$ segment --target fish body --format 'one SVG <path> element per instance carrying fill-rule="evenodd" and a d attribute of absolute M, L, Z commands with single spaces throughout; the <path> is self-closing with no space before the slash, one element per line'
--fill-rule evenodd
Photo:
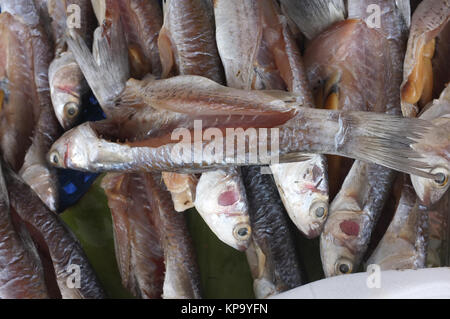
<path fill-rule="evenodd" d="M 357 272 L 359 265 L 368 246 L 373 228 L 388 196 L 390 188 L 395 176 L 392 171 L 379 166 L 358 161 L 353 165 L 342 186 L 341 190 L 330 205 L 330 213 L 321 236 L 320 247 L 322 263 L 324 272 L 327 277 Z"/>
<path fill-rule="evenodd" d="M 128 289 L 138 298 L 161 298 L 164 279 L 164 252 L 161 245 L 160 231 L 157 227 L 155 213 L 145 191 L 144 177 L 140 174 L 107 174 L 101 182 L 108 198 L 108 204 L 110 208 L 114 225 L 114 239 L 117 260 L 123 284 Z"/>
<path fill-rule="evenodd" d="M 30 239 L 28 234 L 15 230 L 11 215 L 8 193 L 3 176 L 3 173 L 0 168 L 0 262 L 0 299 L 34 299 L 49 298 L 44 276 L 43 267 L 36 248 Z"/>
<path fill-rule="evenodd" d="M 302 97 L 304 106 L 314 107 L 310 91 L 299 51 L 288 26 L 286 19 L 280 14 L 279 9 L 273 1 L 217 1 L 215 6 L 217 35 L 219 51 L 226 71 L 228 86 L 243 89 L 263 89 L 267 90 L 286 89 Z M 325 167 L 325 157 L 320 155 L 311 155 L 309 159 L 299 163 L 281 164 L 272 165 L 271 170 L 274 176 L 278 190 L 290 217 L 300 230 L 311 238 L 319 234 L 328 209 L 328 186 Z M 311 203 L 324 209 L 321 218 L 315 218 L 314 214 L 310 215 Z M 257 34 L 257 41 L 249 41 L 253 34 Z M 296 176 L 287 180 L 286 176 Z"/>
<path fill-rule="evenodd" d="M 6 12 L 3 12 L 0 17 L 1 28 L 0 31 L 2 38 L 8 39 L 1 44 L 1 65 L 2 89 L 4 96 L 2 105 L 1 124 L 1 142 L 3 157 L 14 170 L 18 170 L 22 166 L 25 154 L 31 144 L 32 133 L 35 121 L 39 114 L 38 101 L 32 74 L 33 64 L 32 52 L 33 48 L 29 28 L 17 18 Z"/>
<path fill-rule="evenodd" d="M 200 277 L 199 273 L 192 241 L 189 234 L 184 213 L 180 214 L 174 211 L 173 205 L 170 194 L 165 188 L 159 175 L 145 174 L 145 188 L 147 192 L 147 198 L 149 198 L 158 216 L 158 227 L 161 231 L 161 241 L 164 252 L 165 274 L 163 288 L 163 299 L 196 299 L 201 298 L 200 285 Z"/>
<path fill-rule="evenodd" d="M 217 170 L 203 173 L 197 186 L 197 194 L 195 204 L 196 209 L 211 229 L 218 237 L 221 240 L 230 246 L 238 250 L 243 251 L 249 247 L 252 232 L 248 212 L 247 200 L 244 186 L 241 175 L 240 168 L 231 168 L 223 170 Z"/>
<path fill-rule="evenodd" d="M 420 3 L 414 12 L 412 17 L 410 35 L 408 41 L 407 50 L 404 62 L 403 81 L 401 88 L 402 92 L 402 111 L 405 116 L 415 117 L 419 112 L 419 108 L 424 106 L 433 98 L 433 87 L 438 86 L 442 90 L 445 79 L 441 78 L 439 84 L 434 83 L 433 57 L 436 49 L 436 37 L 445 30 L 450 18 L 450 6 L 447 0 L 434 1 L 432 0 L 425 0 Z M 445 69 L 444 65 L 439 66 L 442 68 L 437 74 L 444 72 L 448 74 L 443 76 L 448 81 L 450 76 Z M 449 47 L 444 39 L 444 49 Z M 448 29 L 444 32 L 448 35 Z"/>
<path fill-rule="evenodd" d="M 27 20 L 31 11 L 25 15 L 11 16 L 7 11 L 2 16 L 2 23 L 4 32 L 9 32 L 7 36 L 10 40 L 3 48 L 2 56 L 5 62 L 2 72 L 6 86 L 7 97 L 2 114 L 2 149 L 6 160 L 15 171 L 20 171 L 24 179 L 40 196 L 50 209 L 56 212 L 58 204 L 58 194 L 56 172 L 52 167 L 48 166 L 45 155 L 49 147 L 60 134 L 60 128 L 52 110 L 48 80 L 48 67 L 53 56 L 48 39 L 42 27 Z M 25 2 L 21 3 L 17 2 L 16 9 L 21 7 Z M 14 55 L 18 60 L 10 59 Z M 20 49 L 13 47 L 20 44 Z M 33 5 L 30 9 L 37 10 Z"/>
<path fill-rule="evenodd" d="M 33 191 L 28 185 L 23 182 L 19 176 L 9 169 L 4 168 L 4 174 L 10 200 L 11 206 L 17 213 L 20 218 L 35 235 L 37 240 L 48 250 L 54 270 L 57 283 L 60 291 L 63 298 L 68 299 L 89 298 L 105 298 L 105 294 L 79 242 L 57 215 L 50 211 L 47 207 Z M 78 286 L 68 284 L 73 282 L 73 272 L 78 266 L 81 274 Z"/>
<path fill-rule="evenodd" d="M 405 183 L 403 187 L 401 195 L 394 217 L 385 234 L 370 258 L 367 262 L 368 265 L 372 264 L 376 264 L 380 266 L 382 270 L 392 270 L 415 269 L 424 268 L 426 259 L 428 222 L 428 212 L 425 208 L 418 205 L 417 198 L 412 187 L 409 183 Z"/>
<path fill-rule="evenodd" d="M 258 245 L 255 240 L 252 240 L 249 248 L 245 251 L 250 270 L 253 278 L 253 288 L 255 295 L 256 299 L 264 299 L 282 292 L 282 289 L 276 287 L 274 276 L 271 268 L 272 264 L 271 263 Z"/>
<path fill-rule="evenodd" d="M 274 286 L 277 293 L 291 289 L 300 286 L 303 282 L 298 256 L 296 252 L 291 231 L 288 221 L 288 217 L 281 200 L 276 190 L 276 187 L 270 174 L 261 174 L 261 168 L 257 166 L 250 166 L 243 169 L 244 184 L 246 188 L 249 207 L 250 221 L 252 226 L 253 240 L 260 249 L 265 259 L 263 263 L 257 266 L 263 269 L 267 268 L 269 280 Z M 259 274 L 255 279 L 261 279 Z"/>
<path fill-rule="evenodd" d="M 157 76 L 161 76 L 161 63 L 159 55 L 158 42 L 159 33 L 163 23 L 163 16 L 161 7 L 157 0 L 121 0 L 117 1 L 113 0 L 93 0 L 92 3 L 96 17 L 100 26 L 108 24 L 119 15 L 123 28 L 130 66 L 131 77 L 138 79 L 142 79 L 147 74 L 151 73 Z"/>
<path fill-rule="evenodd" d="M 295 161 L 294 157 L 301 158 L 301 152 L 340 155 L 371 162 L 404 172 L 432 178 L 433 176 L 425 172 L 427 165 L 424 158 L 427 154 L 413 151 L 410 145 L 426 143 L 423 139 L 424 133 L 435 130 L 432 126 L 426 127 L 427 121 L 407 119 L 379 114 L 322 110 L 300 107 L 304 105 L 302 96 L 279 91 L 247 91 L 224 87 L 208 79 L 196 76 L 179 76 L 162 80 L 148 78 L 140 82 L 133 79 L 127 87 L 114 77 L 119 76 L 122 80 L 125 74 L 118 72 L 116 63 L 107 63 L 99 68 L 84 42 L 75 34 L 68 39 L 68 43 L 88 82 L 101 104 L 112 110 L 116 104 L 129 105 L 145 105 L 164 110 L 187 114 L 195 118 L 208 117 L 213 120 L 226 114 L 228 120 L 217 122 L 224 127 L 229 127 L 230 120 L 235 120 L 234 127 L 242 123 L 231 117 L 238 114 L 241 122 L 244 114 L 252 118 L 242 127 L 265 128 L 279 126 L 279 148 L 281 152 L 273 152 L 280 155 L 280 161 Z M 192 163 L 192 159 L 184 160 L 178 155 L 167 158 L 174 146 L 169 136 L 139 141 L 133 146 L 115 144 L 99 138 L 94 128 L 100 124 L 89 123 L 69 132 L 55 144 L 49 158 L 54 165 L 89 170 L 139 170 L 148 169 L 167 171 L 201 169 L 233 165 L 214 155 L 203 156 L 203 160 L 200 165 Z M 100 152 L 92 152 L 87 158 L 85 151 L 79 149 L 81 145 L 75 146 L 65 140 L 73 140 L 88 136 L 93 137 L 88 143 L 96 149 L 99 143 L 107 147 Z M 112 46 L 116 46 L 119 51 L 123 46 L 120 24 L 111 32 Z M 105 47 L 106 59 L 111 61 L 120 57 L 114 48 Z M 107 164 L 101 162 L 102 152 L 110 153 L 108 148 L 114 149 L 114 154 Z M 248 152 L 248 140 L 238 146 L 242 155 Z M 224 140 L 220 137 L 208 142 L 223 146 Z M 192 148 L 190 137 L 183 145 Z M 256 160 L 254 164 L 265 164 L 268 160 Z M 197 136 L 197 142 L 208 143 Z M 75 148 L 79 152 L 73 157 Z M 248 157 L 241 165 L 249 162 Z M 237 150 L 234 146 L 232 151 L 236 154 Z M 289 157 L 291 153 L 297 154 Z"/>
<path fill-rule="evenodd" d="M 163 73 L 162 77 L 166 77 L 171 74 L 192 75 L 200 75 L 222 84 L 224 80 L 223 69 L 217 49 L 214 30 L 214 19 L 213 14 L 207 0 L 166 0 L 164 3 L 164 24 L 161 30 L 158 41 L 163 69 Z"/>
<path fill-rule="evenodd" d="M 426 257 L 426 267 L 441 267 L 449 264 L 449 253 L 448 249 L 449 241 L 449 217 L 450 203 L 449 194 L 448 193 L 428 211 L 429 222 L 428 247 Z"/>
<path fill-rule="evenodd" d="M 302 158 L 301 152 L 313 153 L 332 154 L 373 162 L 396 170 L 431 178 L 435 176 L 425 172 L 428 167 L 423 156 L 426 152 L 419 153 L 413 150 L 411 145 L 427 143 L 423 138 L 426 133 L 436 129 L 428 121 L 417 119 L 409 119 L 389 115 L 361 112 L 345 112 L 303 108 L 296 110 L 296 118 L 287 125 L 279 128 L 277 139 L 279 147 L 274 153 L 279 155 L 280 162 L 290 161 Z M 248 140 L 229 149 L 231 153 L 219 156 L 206 152 L 201 155 L 201 163 L 195 163 L 192 136 L 188 136 L 180 142 L 171 140 L 171 136 L 150 138 L 126 144 L 116 143 L 100 137 L 101 123 L 86 123 L 64 134 L 53 146 L 48 159 L 56 166 L 90 171 L 135 170 L 150 170 L 188 172 L 251 163 L 251 158 L 241 156 L 253 152 L 256 144 L 249 145 Z M 267 93 L 259 91 L 237 91 L 241 97 L 246 96 L 242 101 L 245 108 L 236 104 L 236 100 L 221 105 L 230 110 L 237 106 L 241 114 L 253 115 L 254 122 L 246 125 L 256 124 L 254 128 L 261 128 L 261 122 L 268 128 L 292 116 L 290 112 L 269 111 L 276 104 L 285 104 L 282 100 L 274 99 L 272 104 L 259 103 L 255 110 L 250 110 L 258 99 L 267 99 Z M 202 136 L 196 136 L 197 144 L 204 148 L 208 146 L 210 150 L 217 146 L 226 147 L 225 137 L 217 134 L 213 140 L 204 140 Z M 159 80 L 169 85 L 153 85 L 154 90 L 164 87 L 166 98 L 170 81 L 179 80 L 195 83 L 199 78 L 180 76 L 166 80 Z M 208 105 L 214 107 L 209 98 L 213 92 L 201 87 L 189 85 L 204 98 L 209 100 Z M 256 158 L 255 164 L 270 164 L 270 149 L 268 150 L 269 158 Z M 270 146 L 270 134 L 257 141 L 263 145 Z M 190 157 L 179 153 L 181 149 L 190 150 Z M 263 112 L 275 114 L 271 122 Z M 168 104 L 172 108 L 181 107 L 180 103 Z M 231 93 L 235 91 L 231 89 L 219 88 L 219 97 L 222 89 Z M 161 105 L 171 103 L 170 99 L 165 98 Z M 236 157 L 238 153 L 242 159 L 237 164 Z M 368 142 L 372 145 L 368 150 Z M 217 120 L 217 115 L 211 115 Z M 200 105 L 198 98 L 196 105 Z M 202 79 L 203 83 L 208 80 Z"/>
<path fill-rule="evenodd" d="M 346 178 L 339 193 L 337 194 L 330 207 L 330 212 L 321 241 L 321 256 L 326 276 L 345 274 L 357 271 L 367 248 L 375 225 L 387 199 L 395 176 L 395 172 L 387 168 L 356 161 Z M 400 13 L 394 3 L 377 2 L 382 8 L 382 28 L 375 33 L 371 32 L 367 22 L 365 9 L 369 3 L 353 1 L 348 1 L 348 8 L 349 17 L 363 19 L 350 21 L 349 25 L 354 24 L 351 28 L 356 31 L 367 32 L 377 39 L 371 42 L 356 43 L 352 33 L 348 34 L 349 48 L 344 54 L 359 56 L 359 60 L 352 60 L 353 65 L 348 65 L 346 70 L 361 70 L 357 77 L 352 80 L 342 76 L 343 70 L 336 71 L 341 74 L 340 81 L 338 85 L 340 98 L 344 104 L 347 97 L 341 95 L 355 93 L 368 102 L 365 106 L 367 110 L 377 112 L 383 111 L 389 114 L 400 114 L 400 93 L 402 53 L 401 49 L 405 41 L 406 26 Z M 383 72 L 390 72 L 383 84 L 377 87 L 372 87 L 370 93 L 358 86 L 357 81 L 372 81 L 361 71 L 372 67 L 378 63 L 379 69 L 373 71 L 384 76 Z M 361 58 L 360 53 L 365 51 L 371 52 L 378 61 L 374 60 L 369 62 L 365 58 Z M 377 48 L 371 46 L 378 41 L 385 47 L 386 53 L 380 55 L 376 52 Z M 376 96 L 384 96 L 385 100 L 382 106 L 376 100 Z M 353 92 L 342 90 L 345 86 L 360 90 Z M 387 67 L 383 62 L 389 57 L 390 63 Z"/>
<path fill-rule="evenodd" d="M 158 38 L 158 44 L 163 71 L 161 76 L 165 78 L 175 75 L 200 75 L 208 78 L 218 83 L 224 83 L 223 67 L 216 46 L 213 11 L 208 0 L 184 0 L 172 1 L 164 1 L 164 22 Z M 177 211 L 183 211 L 194 206 L 197 176 L 172 173 L 162 173 L 165 183 L 171 193 Z M 212 178 L 223 178 L 223 174 L 210 174 L 207 182 L 219 185 L 220 181 L 213 182 Z M 197 199 L 197 204 L 203 207 L 202 212 L 207 215 L 207 207 L 212 207 L 205 203 L 201 203 Z M 207 224 L 213 229 L 217 231 L 217 227 Z M 210 214 L 217 214 L 213 210 Z M 233 180 L 233 175 L 228 177 Z M 202 196 L 202 200 L 208 200 Z M 205 219 L 208 223 L 210 219 Z"/>

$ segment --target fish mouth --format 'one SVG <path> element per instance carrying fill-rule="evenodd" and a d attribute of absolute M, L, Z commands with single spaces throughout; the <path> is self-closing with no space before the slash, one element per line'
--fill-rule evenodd
<path fill-rule="evenodd" d="M 310 228 L 308 232 L 304 234 L 307 239 L 313 239 L 318 237 L 322 232 L 323 227 L 317 227 L 319 228 L 312 229 Z"/>

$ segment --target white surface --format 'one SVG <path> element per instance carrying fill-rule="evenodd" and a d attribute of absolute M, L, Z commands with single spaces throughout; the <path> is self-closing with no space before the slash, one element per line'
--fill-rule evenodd
<path fill-rule="evenodd" d="M 272 297 L 274 299 L 328 299 L 343 298 L 347 299 L 390 298 L 405 298 L 409 299 L 424 298 L 443 298 L 447 299 L 450 298 L 450 268 L 430 268 L 430 269 L 395 271 L 382 271 L 380 275 L 380 288 L 369 288 L 367 282 L 369 273 L 359 273 L 328 278 L 305 285 Z"/>

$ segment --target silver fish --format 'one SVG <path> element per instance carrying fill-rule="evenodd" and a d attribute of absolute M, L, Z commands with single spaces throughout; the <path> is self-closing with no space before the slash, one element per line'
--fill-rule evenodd
<path fill-rule="evenodd" d="M 197 194 L 195 204 L 196 209 L 214 233 L 226 244 L 238 250 L 244 251 L 248 248 L 251 236 L 251 229 L 248 211 L 247 200 L 244 187 L 241 176 L 240 169 L 233 167 L 225 170 L 219 170 L 203 173 L 197 186 Z"/>
<path fill-rule="evenodd" d="M 49 72 L 49 80 L 51 96 L 55 114 L 63 128 L 67 130 L 73 127 L 76 123 L 81 112 L 83 94 L 88 91 L 88 86 L 81 71 L 78 66 L 71 52 L 64 52 L 59 57 L 54 59 L 50 65 Z"/>
<path fill-rule="evenodd" d="M 375 250 L 367 262 L 367 265 L 374 264 L 379 265 L 382 270 L 392 270 L 415 269 L 424 268 L 426 259 L 428 222 L 428 211 L 419 205 L 413 189 L 410 184 L 405 182 L 397 208 L 394 217 L 385 234 Z"/>
<path fill-rule="evenodd" d="M 224 87 L 210 80 L 196 76 L 179 76 L 162 80 L 149 79 L 140 82 L 133 79 L 123 92 L 125 84 L 113 80 L 118 68 L 108 63 L 99 68 L 85 44 L 76 34 L 75 35 L 67 41 L 88 82 L 100 100 L 111 109 L 120 99 L 123 104 L 135 104 L 139 101 L 148 106 L 182 113 L 189 109 L 189 116 L 219 117 L 227 113 L 227 121 L 215 122 L 226 126 L 237 119 L 228 115 L 251 115 L 252 121 L 246 124 L 256 128 L 263 127 L 256 122 L 264 120 L 264 128 L 279 126 L 280 161 L 295 161 L 294 156 L 288 154 L 303 152 L 340 155 L 371 162 L 404 172 L 431 178 L 435 176 L 426 172 L 426 152 L 419 153 L 412 150 L 411 145 L 425 143 L 423 139 L 425 134 L 436 129 L 426 121 L 378 114 L 321 110 L 300 107 L 303 99 L 297 95 L 278 91 L 244 91 Z M 210 154 L 203 157 L 203 163 L 194 165 L 176 155 L 166 158 L 176 144 L 177 148 L 183 145 L 192 148 L 191 140 L 180 143 L 170 143 L 170 136 L 166 141 L 165 145 L 157 144 L 164 140 L 161 136 L 146 146 L 143 141 L 139 141 L 141 147 L 112 143 L 98 137 L 93 127 L 100 124 L 87 123 L 69 132 L 54 146 L 49 158 L 54 165 L 75 167 L 86 170 L 111 170 L 147 168 L 167 171 L 200 169 L 232 165 Z M 108 159 L 108 164 L 104 163 L 100 157 L 102 152 L 91 152 L 88 158 L 82 150 L 84 144 L 71 145 L 66 153 L 65 139 L 83 139 L 82 135 L 94 138 L 88 142 L 95 150 L 100 142 L 109 148 L 114 148 L 114 155 Z M 122 47 L 120 30 L 113 30 L 111 37 L 115 46 Z M 218 145 L 225 143 L 222 138 L 217 138 L 212 141 L 203 141 L 203 144 L 212 143 Z M 239 148 L 244 147 L 248 150 L 248 145 L 243 145 L 233 149 L 235 156 L 238 149 L 244 154 L 249 152 Z M 106 59 L 113 60 L 111 51 L 105 49 Z M 268 160 L 259 160 L 258 164 L 268 163 Z M 166 155 L 160 156 L 156 154 L 161 150 Z M 268 118 L 264 119 L 264 114 L 273 114 Z M 304 135 L 300 144 L 299 134 Z M 137 159 L 141 156 L 146 156 L 145 160 Z"/>
<path fill-rule="evenodd" d="M 82 111 L 82 97 L 89 89 L 82 73 L 71 52 L 67 50 L 65 39 L 66 32 L 70 29 L 71 32 L 77 32 L 90 45 L 92 41 L 92 34 L 96 24 L 93 10 L 89 0 L 46 0 L 47 15 L 51 21 L 51 32 L 55 46 L 55 57 L 50 66 L 49 71 L 49 80 L 52 102 L 55 113 L 60 124 L 65 130 L 69 129 L 75 125 Z M 81 16 L 76 27 L 72 28 L 69 23 L 73 19 L 70 13 L 74 6 L 79 7 Z"/>

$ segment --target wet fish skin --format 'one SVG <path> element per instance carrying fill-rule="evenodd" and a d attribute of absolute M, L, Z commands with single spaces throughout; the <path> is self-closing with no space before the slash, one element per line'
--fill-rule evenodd
<path fill-rule="evenodd" d="M 385 234 L 370 258 L 369 258 L 366 265 L 375 264 L 380 266 L 382 270 L 393 270 L 414 269 L 425 268 L 427 246 L 428 212 L 426 208 L 419 205 L 418 201 L 413 189 L 409 183 L 405 182 L 397 208 L 394 217 Z"/>
<path fill-rule="evenodd" d="M 257 166 L 250 166 L 242 169 L 244 184 L 246 188 L 249 207 L 250 221 L 252 226 L 253 236 L 254 240 L 264 253 L 269 264 L 268 266 L 271 272 L 272 279 L 277 291 L 285 291 L 301 285 L 303 281 L 297 254 L 294 247 L 293 238 L 288 225 L 288 218 L 282 202 L 277 193 L 276 187 L 270 174 L 261 174 L 261 168 Z"/>
<path fill-rule="evenodd" d="M 450 144 L 445 140 L 445 136 L 450 134 L 450 84 L 446 88 L 442 93 L 439 99 L 435 100 L 420 114 L 419 118 L 432 121 L 433 125 L 439 127 L 439 131 L 427 137 L 428 144 L 424 144 L 420 146 L 429 152 L 429 156 L 430 172 L 436 176 L 434 179 L 427 179 L 411 175 L 411 180 L 415 190 L 422 203 L 429 207 L 439 201 L 449 189 L 449 185 L 450 167 L 448 161 L 445 161 L 445 158 L 450 159 Z"/>
<path fill-rule="evenodd" d="M 39 234 L 49 251 L 55 272 L 57 281 L 62 297 L 66 299 L 91 298 L 105 298 L 105 294 L 80 244 L 75 237 L 57 215 L 50 211 L 29 186 L 24 183 L 18 175 L 6 167 L 3 167 L 3 170 L 10 200 L 11 206 L 17 213 L 23 221 L 27 223 L 31 228 Z M 82 274 L 80 278 L 80 288 L 69 288 L 67 284 L 73 274 L 69 268 L 72 265 L 78 265 Z"/>
<path fill-rule="evenodd" d="M 45 281 L 43 268 L 35 247 L 33 243 L 14 228 L 11 216 L 8 193 L 3 176 L 3 173 L 0 167 L 0 299 L 34 299 L 49 298 Z"/>
<path fill-rule="evenodd" d="M 159 219 L 158 223 L 159 228 L 162 232 L 161 236 L 162 246 L 164 250 L 165 264 L 166 269 L 163 290 L 163 299 L 197 299 L 201 298 L 200 283 L 200 277 L 194 249 L 188 230 L 186 222 L 185 215 L 175 212 L 173 206 L 170 194 L 165 188 L 162 182 L 161 175 L 155 174 L 145 174 L 145 188 L 147 192 L 147 198 L 150 199 Z"/>
<path fill-rule="evenodd" d="M 217 170 L 203 173 L 197 186 L 197 192 L 195 204 L 196 209 L 211 229 L 218 237 L 221 241 L 234 248 L 241 251 L 245 251 L 249 246 L 252 232 L 248 212 L 247 200 L 240 170 L 237 166 L 222 170 Z"/>
<path fill-rule="evenodd" d="M 106 193 L 113 220 L 116 257 L 121 275 L 123 285 L 137 297 L 147 299 L 161 298 L 162 294 L 165 268 L 164 263 L 164 253 L 161 246 L 160 232 L 156 225 L 155 212 L 146 196 L 147 194 L 144 188 L 144 177 L 140 174 L 107 174 L 102 181 L 102 186 Z"/>

